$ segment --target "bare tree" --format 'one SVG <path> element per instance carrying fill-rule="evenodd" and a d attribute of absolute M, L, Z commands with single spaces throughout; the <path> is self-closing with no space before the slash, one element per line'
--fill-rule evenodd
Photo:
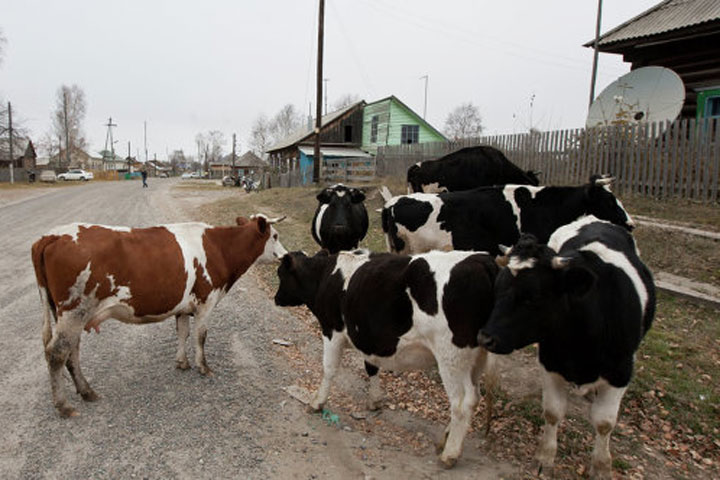
<path fill-rule="evenodd" d="M 71 153 L 77 150 L 84 150 L 87 146 L 87 142 L 84 135 L 83 126 L 87 108 L 84 91 L 77 85 L 68 86 L 63 84 L 57 91 L 56 98 L 56 106 L 51 116 L 53 129 L 54 133 L 61 138 L 64 143 L 65 153 L 65 157 L 59 161 L 59 165 L 69 166 L 70 158 Z"/>
<path fill-rule="evenodd" d="M 5 50 L 5 46 L 8 40 L 4 37 L 2 29 L 0 27 L 0 65 L 1 67 L 4 58 Z"/>
<path fill-rule="evenodd" d="M 270 123 L 270 131 L 273 143 L 276 143 L 287 137 L 298 129 L 302 124 L 302 116 L 293 104 L 286 104 L 273 118 Z"/>
<path fill-rule="evenodd" d="M 342 109 L 358 102 L 362 99 L 358 94 L 351 94 L 349 93 L 342 96 L 335 101 L 332 106 L 334 111 Z"/>
<path fill-rule="evenodd" d="M 248 143 L 251 150 L 257 155 L 262 156 L 270 145 L 271 139 L 270 126 L 270 122 L 264 114 L 260 114 L 253 123 Z"/>
<path fill-rule="evenodd" d="M 457 106 L 448 116 L 446 120 L 444 129 L 447 136 L 454 140 L 465 138 L 478 137 L 483 131 L 482 121 L 479 108 L 470 102 Z"/>
<path fill-rule="evenodd" d="M 208 159 L 212 162 L 216 162 L 220 160 L 223 154 L 223 148 L 227 143 L 226 139 L 223 133 L 217 130 L 212 130 L 207 133 L 206 137 L 208 152 Z"/>

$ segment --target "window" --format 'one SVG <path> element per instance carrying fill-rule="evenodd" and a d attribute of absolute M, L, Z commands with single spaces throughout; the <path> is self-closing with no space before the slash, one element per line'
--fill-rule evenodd
<path fill-rule="evenodd" d="M 419 143 L 419 125 L 402 125 L 401 136 L 401 144 L 408 144 Z"/>
<path fill-rule="evenodd" d="M 371 118 L 371 127 L 370 142 L 373 143 L 377 143 L 378 131 L 379 117 L 380 116 L 376 115 Z"/>
<path fill-rule="evenodd" d="M 350 125 L 345 125 L 344 128 L 344 142 L 349 143 L 353 142 L 352 141 L 352 126 Z"/>
<path fill-rule="evenodd" d="M 707 98 L 705 109 L 705 118 L 711 118 L 720 117 L 720 96 L 715 96 Z"/>

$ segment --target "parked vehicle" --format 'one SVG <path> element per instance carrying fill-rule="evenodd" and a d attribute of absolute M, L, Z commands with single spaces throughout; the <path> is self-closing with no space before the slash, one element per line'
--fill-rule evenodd
<path fill-rule="evenodd" d="M 181 175 L 181 179 L 197 179 L 202 178 L 199 172 L 186 172 Z"/>
<path fill-rule="evenodd" d="M 79 180 L 86 181 L 94 179 L 94 173 L 80 169 L 72 169 L 67 172 L 59 174 L 57 177 L 58 180 L 66 181 L 71 180 Z"/>
<path fill-rule="evenodd" d="M 57 175 L 56 175 L 54 170 L 42 170 L 39 176 L 38 180 L 41 182 L 55 183 L 57 180 Z"/>
<path fill-rule="evenodd" d="M 159 173 L 158 177 L 161 178 L 169 178 L 169 174 L 166 172 L 162 172 L 160 173 Z"/>

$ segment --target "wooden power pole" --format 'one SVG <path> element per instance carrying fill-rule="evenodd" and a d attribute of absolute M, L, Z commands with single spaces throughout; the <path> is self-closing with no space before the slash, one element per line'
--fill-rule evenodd
<path fill-rule="evenodd" d="M 313 183 L 319 183 L 321 166 L 320 139 L 322 109 L 323 71 L 323 54 L 324 32 L 324 12 L 325 0 L 319 0 L 318 44 L 317 75 L 316 117 L 315 135 L 314 156 Z"/>
<path fill-rule="evenodd" d="M 14 182 L 14 151 L 13 146 L 14 140 L 13 136 L 12 115 L 12 111 L 11 104 L 12 103 L 8 102 L 8 120 L 9 142 L 10 168 L 9 170 L 10 176 L 10 183 L 13 184 Z"/>
<path fill-rule="evenodd" d="M 231 175 L 235 175 L 236 154 L 236 135 L 237 134 L 233 133 L 232 148 L 232 170 Z"/>
<path fill-rule="evenodd" d="M 594 51 L 593 64 L 591 78 L 590 96 L 589 101 L 589 106 L 593 104 L 597 72 L 597 68 L 599 48 L 599 39 L 601 27 L 602 4 L 602 0 L 598 0 L 598 9 L 596 23 L 596 28 L 594 44 Z"/>

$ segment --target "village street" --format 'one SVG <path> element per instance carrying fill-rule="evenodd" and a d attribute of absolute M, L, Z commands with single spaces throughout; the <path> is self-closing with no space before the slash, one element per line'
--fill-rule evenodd
<path fill-rule="evenodd" d="M 70 419 L 59 418 L 52 404 L 41 338 L 42 311 L 30 258 L 30 245 L 52 226 L 76 221 L 139 227 L 187 220 L 187 206 L 231 194 L 240 195 L 237 189 L 182 192 L 172 188 L 178 180 L 153 180 L 149 189 L 141 189 L 139 182 L 96 182 L 55 189 L 0 204 L 0 287 L 0 430 L 0 478 L 408 478 L 495 478 L 513 468 L 496 465 L 483 456 L 475 437 L 469 435 L 462 460 L 453 471 L 442 471 L 433 453 L 423 457 L 397 448 L 385 449 L 379 440 L 361 431 L 326 425 L 319 416 L 306 413 L 304 405 L 291 398 L 282 388 L 292 385 L 300 372 L 295 373 L 272 340 L 279 336 L 293 339 L 304 338 L 321 351 L 320 339 L 312 338 L 289 312 L 274 306 L 266 291 L 259 289 L 252 268 L 213 312 L 205 351 L 216 377 L 206 379 L 195 370 L 175 370 L 175 322 L 171 320 L 152 325 L 134 326 L 112 321 L 103 323 L 100 334 L 83 334 L 80 352 L 83 370 L 101 399 L 95 403 L 82 402 L 65 373 L 71 402 L 81 415 Z M 444 426 L 410 419 L 429 437 L 441 431 Z"/>

